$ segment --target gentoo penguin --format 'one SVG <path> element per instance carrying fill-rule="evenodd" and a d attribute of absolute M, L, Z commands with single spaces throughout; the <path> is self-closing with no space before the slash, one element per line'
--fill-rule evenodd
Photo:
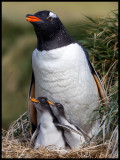
<path fill-rule="evenodd" d="M 54 121 L 55 118 L 49 106 L 47 98 L 43 97 L 38 97 L 37 99 L 34 98 L 30 98 L 30 99 L 34 105 L 37 111 L 42 113 L 41 114 L 39 124 L 37 128 L 36 135 L 34 135 L 38 138 L 36 138 L 34 148 L 37 149 L 39 145 L 44 146 L 55 145 L 56 148 L 59 149 L 62 147 L 63 149 L 65 146 L 64 138 L 62 132 L 62 131 L 55 126 Z"/>
<path fill-rule="evenodd" d="M 64 111 L 64 107 L 59 103 L 54 103 L 54 106 L 53 104 L 51 105 L 50 106 L 53 112 L 53 113 L 58 120 L 61 125 L 61 127 L 65 128 L 64 129 L 64 132 L 65 140 L 72 149 L 74 148 L 78 148 L 82 146 L 82 145 L 85 141 L 86 139 L 90 140 L 90 138 L 83 130 L 77 129 L 79 128 L 73 125 L 74 124 L 69 123 L 65 116 Z"/>
<path fill-rule="evenodd" d="M 96 121 L 88 123 L 89 119 L 89 115 L 98 107 L 99 103 L 99 96 L 100 96 L 104 105 L 106 104 L 106 94 L 102 84 L 93 66 L 90 62 L 88 54 L 85 48 L 68 34 L 65 28 L 60 20 L 56 14 L 50 11 L 44 10 L 46 11 L 41 11 L 34 14 L 33 15 L 29 14 L 26 16 L 26 20 L 30 22 L 33 26 L 37 37 L 37 46 L 33 52 L 32 57 L 32 75 L 30 87 L 29 92 L 29 97 L 46 97 L 52 101 L 52 102 L 56 102 L 61 103 L 64 107 L 65 115 L 68 121 L 74 125 L 80 127 L 84 130 L 90 135 L 95 132 L 96 127 L 100 122 Z M 32 126 L 32 134 L 37 126 L 40 120 L 40 115 L 41 113 L 37 111 L 33 104 L 29 100 L 29 111 L 30 119 Z"/>

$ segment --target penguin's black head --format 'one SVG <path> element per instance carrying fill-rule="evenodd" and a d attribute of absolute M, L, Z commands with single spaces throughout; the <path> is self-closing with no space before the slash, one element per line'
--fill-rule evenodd
<path fill-rule="evenodd" d="M 45 97 L 38 97 L 37 99 L 40 103 L 42 106 L 48 105 L 47 98 Z"/>
<path fill-rule="evenodd" d="M 56 14 L 50 11 L 44 10 L 45 11 L 40 11 L 32 15 L 31 14 L 27 14 L 26 16 L 26 20 L 30 22 L 34 27 L 35 32 L 37 37 L 37 49 L 40 51 L 46 50 L 47 51 L 53 49 L 59 48 L 65 46 L 66 46 L 72 43 L 76 43 L 76 39 L 75 41 L 69 34 L 68 35 L 65 28 L 60 20 Z"/>
<path fill-rule="evenodd" d="M 49 106 L 48 99 L 45 97 L 38 97 L 37 99 L 33 98 L 30 99 L 33 103 L 37 110 L 42 111 L 49 110 Z"/>
<path fill-rule="evenodd" d="M 52 36 L 52 34 L 54 34 L 60 30 L 61 30 L 61 29 L 63 26 L 60 20 L 56 14 L 50 11 L 44 10 L 46 11 L 40 11 L 32 15 L 31 14 L 27 14 L 26 16 L 26 20 L 32 23 L 34 27 L 36 34 L 38 38 L 42 36 L 48 37 L 46 36 Z"/>
<path fill-rule="evenodd" d="M 65 116 L 64 112 L 64 108 L 62 104 L 58 103 L 55 103 L 55 105 L 60 115 Z"/>
<path fill-rule="evenodd" d="M 54 103 L 54 105 L 50 105 L 50 109 L 51 108 L 53 113 L 56 118 L 58 118 L 62 116 L 63 117 L 65 117 L 64 108 L 62 105 L 63 104 L 58 103 Z"/>

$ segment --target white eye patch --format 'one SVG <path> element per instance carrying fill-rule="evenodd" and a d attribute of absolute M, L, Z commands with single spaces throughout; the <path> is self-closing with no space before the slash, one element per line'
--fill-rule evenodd
<path fill-rule="evenodd" d="M 57 15 L 52 12 L 50 12 L 49 15 L 49 17 L 56 18 L 57 18 Z"/>

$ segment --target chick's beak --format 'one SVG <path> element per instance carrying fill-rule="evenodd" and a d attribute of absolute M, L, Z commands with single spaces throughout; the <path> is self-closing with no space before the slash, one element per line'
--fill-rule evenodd
<path fill-rule="evenodd" d="M 47 102 L 53 106 L 55 106 L 54 103 L 50 102 L 52 101 L 47 100 Z"/>
<path fill-rule="evenodd" d="M 41 103 L 39 101 L 34 98 L 30 98 L 31 101 L 34 102 Z"/>

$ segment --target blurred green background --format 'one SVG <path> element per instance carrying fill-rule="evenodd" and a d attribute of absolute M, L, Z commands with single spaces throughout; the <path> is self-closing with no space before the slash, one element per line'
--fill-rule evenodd
<path fill-rule="evenodd" d="M 118 2 L 2 2 L 2 128 L 8 129 L 10 123 L 17 119 L 17 118 L 27 110 L 27 102 L 28 92 L 31 74 L 31 60 L 32 52 L 36 46 L 36 37 L 32 25 L 25 20 L 25 15 L 29 13 L 33 14 L 38 11 L 45 10 L 49 10 L 55 12 L 59 17 L 65 26 L 67 30 L 75 39 L 83 41 L 87 38 L 87 33 L 85 29 L 85 25 L 89 23 L 88 19 L 84 16 L 88 16 L 94 18 L 100 17 L 104 18 L 113 10 L 118 9 Z"/>

